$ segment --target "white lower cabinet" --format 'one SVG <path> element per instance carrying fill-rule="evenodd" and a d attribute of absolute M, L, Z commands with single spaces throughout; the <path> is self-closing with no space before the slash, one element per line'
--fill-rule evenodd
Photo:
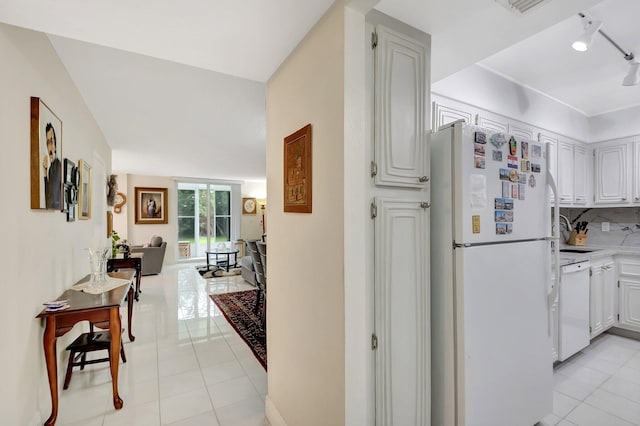
<path fill-rule="evenodd" d="M 620 257 L 618 261 L 619 274 L 618 278 L 619 288 L 619 327 L 630 330 L 640 332 L 640 257 Z"/>
<path fill-rule="evenodd" d="M 559 321 L 558 300 L 558 295 L 556 292 L 556 296 L 551 306 L 551 327 L 552 349 L 552 362 L 558 361 L 559 357 Z M 556 286 L 555 277 L 552 277 L 552 286 Z"/>
<path fill-rule="evenodd" d="M 592 339 L 615 324 L 616 314 L 616 303 L 617 287 L 615 277 L 615 264 L 612 258 L 608 257 L 600 260 L 593 261 L 591 265 L 590 274 L 590 336 Z"/>

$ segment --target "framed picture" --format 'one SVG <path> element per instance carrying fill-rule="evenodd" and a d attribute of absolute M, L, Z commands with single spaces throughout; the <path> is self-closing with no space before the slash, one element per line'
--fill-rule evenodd
<path fill-rule="evenodd" d="M 48 106 L 39 98 L 31 96 L 31 113 L 30 146 L 31 150 L 30 165 L 30 171 L 31 209 L 42 209 L 63 210 L 63 174 L 62 153 L 62 122 Z"/>
<path fill-rule="evenodd" d="M 68 159 L 64 159 L 64 174 L 63 207 L 62 211 L 67 213 L 67 222 L 74 222 L 76 217 L 77 193 L 78 193 L 79 175 L 78 169 L 72 161 Z"/>
<path fill-rule="evenodd" d="M 167 188 L 157 188 L 135 187 L 135 224 L 168 224 L 167 208 L 168 204 L 167 196 L 168 192 Z"/>
<path fill-rule="evenodd" d="M 111 211 L 107 211 L 106 213 L 106 217 L 107 221 L 106 220 L 107 226 L 107 238 L 111 238 L 112 237 L 113 225 L 113 214 Z"/>
<path fill-rule="evenodd" d="M 78 163 L 79 175 L 78 200 L 78 218 L 84 220 L 91 219 L 92 191 L 92 168 L 86 161 L 81 159 Z"/>
<path fill-rule="evenodd" d="M 311 124 L 309 124 L 292 134 L 284 138 L 284 212 L 312 213 L 312 155 L 311 132 Z"/>
<path fill-rule="evenodd" d="M 242 213 L 246 215 L 255 215 L 256 213 L 256 207 L 257 205 L 256 198 L 242 198 Z"/>

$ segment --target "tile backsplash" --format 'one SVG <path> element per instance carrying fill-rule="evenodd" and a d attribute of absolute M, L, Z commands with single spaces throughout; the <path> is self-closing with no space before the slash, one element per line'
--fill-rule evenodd
<path fill-rule="evenodd" d="M 600 246 L 612 247 L 616 246 L 631 247 L 638 247 L 640 250 L 640 207 L 623 207 L 619 208 L 561 208 L 559 213 L 566 216 L 574 228 L 577 221 L 588 221 L 587 245 Z M 603 222 L 609 222 L 609 232 L 603 232 L 602 228 Z"/>

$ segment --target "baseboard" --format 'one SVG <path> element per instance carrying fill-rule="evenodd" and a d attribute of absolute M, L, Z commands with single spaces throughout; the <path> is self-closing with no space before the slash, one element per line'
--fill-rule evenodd
<path fill-rule="evenodd" d="M 613 327 L 606 331 L 609 333 L 637 340 L 640 340 L 640 334 L 639 332 L 623 329 L 617 327 Z"/>
<path fill-rule="evenodd" d="M 286 422 L 282 417 L 272 401 L 267 394 L 265 401 L 265 414 L 267 418 L 272 426 L 287 426 Z"/>

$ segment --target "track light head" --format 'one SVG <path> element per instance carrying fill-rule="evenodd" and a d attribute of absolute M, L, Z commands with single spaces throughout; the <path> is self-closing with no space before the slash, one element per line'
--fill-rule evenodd
<path fill-rule="evenodd" d="M 640 84 L 640 62 L 630 61 L 629 62 L 630 67 L 628 72 L 623 81 L 623 86 L 632 86 Z"/>
<path fill-rule="evenodd" d="M 582 51 L 587 51 L 593 40 L 594 35 L 599 31 L 602 25 L 602 21 L 591 20 L 585 16 L 582 19 L 585 29 L 584 33 L 577 39 L 573 42 L 572 47 L 574 50 L 584 52 Z"/>

